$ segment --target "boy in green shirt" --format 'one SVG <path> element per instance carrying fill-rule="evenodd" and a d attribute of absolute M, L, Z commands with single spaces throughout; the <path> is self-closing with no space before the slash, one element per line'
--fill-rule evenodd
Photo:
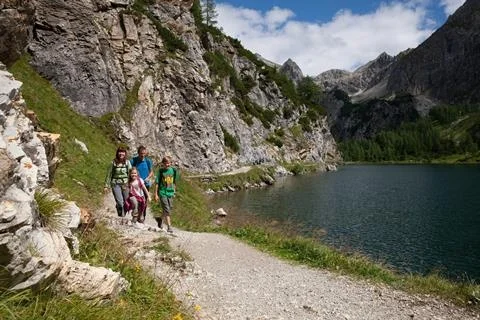
<path fill-rule="evenodd" d="M 162 221 L 164 220 L 167 225 L 167 232 L 173 233 L 171 226 L 171 213 L 173 206 L 173 198 L 175 194 L 176 185 L 175 184 L 177 177 L 177 172 L 175 168 L 171 166 L 171 157 L 164 157 L 162 160 L 162 167 L 158 171 L 156 176 L 155 195 L 155 201 L 158 201 L 160 197 L 160 203 L 162 207 L 162 217 L 156 218 L 159 228 L 162 228 Z"/>

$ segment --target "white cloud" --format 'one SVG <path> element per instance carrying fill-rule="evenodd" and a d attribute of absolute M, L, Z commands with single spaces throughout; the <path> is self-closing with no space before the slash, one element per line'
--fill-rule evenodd
<path fill-rule="evenodd" d="M 464 0 L 441 0 L 440 3 L 441 6 L 444 7 L 444 11 L 447 16 L 452 14 L 466 1 Z"/>
<path fill-rule="evenodd" d="M 294 20 L 294 14 L 291 10 L 274 7 L 266 13 L 250 9 L 236 7 L 223 3 L 217 3 L 218 23 L 228 35 L 240 40 L 247 49 L 260 54 L 265 58 L 280 64 L 291 58 L 297 63 L 305 74 L 314 76 L 326 70 L 334 68 L 352 70 L 375 58 L 384 51 L 392 55 L 409 48 L 415 47 L 432 33 L 433 29 L 425 8 L 424 1 L 414 2 L 391 2 L 387 4 L 383 4 L 374 12 L 362 15 L 355 14 L 348 10 L 339 11 L 330 22 L 322 24 Z"/>

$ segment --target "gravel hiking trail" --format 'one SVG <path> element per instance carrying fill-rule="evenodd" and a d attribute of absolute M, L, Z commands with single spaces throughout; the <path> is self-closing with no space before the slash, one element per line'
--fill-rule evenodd
<path fill-rule="evenodd" d="M 107 195 L 104 207 L 97 212 L 96 217 L 106 221 L 107 225 L 119 233 L 125 246 L 132 252 L 144 268 L 166 283 L 179 300 L 191 309 L 196 319 L 254 320 L 259 319 L 340 319 L 344 320 L 361 319 L 432 319 L 459 320 L 480 319 L 480 312 L 476 309 L 463 308 L 446 301 L 427 295 L 413 295 L 384 286 L 325 271 L 283 261 L 234 239 L 222 234 L 189 232 L 175 228 L 173 236 L 158 228 L 152 216 L 148 212 L 145 224 L 122 224 L 126 221 L 116 216 L 113 197 Z M 175 249 L 188 254 L 194 261 L 182 263 L 180 258 L 165 259 L 165 256 L 152 249 L 159 238 L 168 238 L 171 246 Z"/>

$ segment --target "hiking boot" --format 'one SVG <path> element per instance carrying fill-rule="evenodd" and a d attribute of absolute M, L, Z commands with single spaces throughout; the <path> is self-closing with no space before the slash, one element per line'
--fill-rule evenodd
<path fill-rule="evenodd" d="M 160 218 L 155 218 L 156 222 L 157 222 L 158 228 L 162 229 L 162 219 Z"/>
<path fill-rule="evenodd" d="M 171 226 L 168 226 L 167 231 L 169 233 L 173 233 L 173 228 L 172 230 Z"/>

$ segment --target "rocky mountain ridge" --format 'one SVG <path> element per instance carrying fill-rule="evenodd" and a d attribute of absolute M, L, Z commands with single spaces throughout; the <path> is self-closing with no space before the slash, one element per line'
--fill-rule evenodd
<path fill-rule="evenodd" d="M 31 56 L 31 63 L 41 75 L 48 79 L 70 102 L 77 112 L 96 117 L 110 114 L 117 137 L 135 149 L 140 143 L 148 146 L 152 154 L 170 155 L 177 159 L 182 167 L 194 172 L 224 172 L 244 165 L 285 161 L 313 161 L 327 167 L 327 163 L 337 163 L 340 159 L 335 142 L 329 131 L 326 119 L 317 119 L 311 126 L 313 130 L 306 132 L 295 130 L 306 107 L 297 106 L 282 92 L 282 88 L 268 76 L 267 65 L 259 65 L 258 59 L 251 59 L 229 38 L 202 31 L 191 10 L 194 1 L 153 1 L 146 7 L 139 1 L 76 0 L 67 2 L 44 0 L 35 0 L 33 21 L 28 41 L 28 51 Z M 215 64 L 222 59 L 228 64 L 229 76 L 215 73 Z M 233 151 L 225 144 L 226 136 L 233 137 L 240 147 L 238 151 Z M 239 93 L 236 80 L 248 85 L 249 89 Z M 284 110 L 293 110 L 288 119 L 283 116 Z M 136 102 L 127 106 L 127 97 L 132 97 Z M 268 142 L 282 139 L 282 145 Z M 207 54 L 211 59 L 207 64 Z"/>
<path fill-rule="evenodd" d="M 363 91 L 376 85 L 382 80 L 396 58 L 391 56 L 384 52 L 378 56 L 378 57 L 364 65 L 351 72 L 344 70 L 334 69 L 323 72 L 315 77 L 314 78 L 315 82 L 326 91 L 330 91 L 336 89 L 340 89 L 344 91 L 348 94 L 353 97 L 363 92 Z"/>
<path fill-rule="evenodd" d="M 328 70 L 315 77 L 316 82 L 327 90 L 340 89 L 346 92 L 351 97 L 352 101 L 368 101 L 374 99 L 391 99 L 396 96 L 409 94 L 424 102 L 429 101 L 430 107 L 442 103 L 448 104 L 455 103 L 476 103 L 480 101 L 478 69 L 478 63 L 480 55 L 478 33 L 480 26 L 480 2 L 473 0 L 467 0 L 454 14 L 450 16 L 447 22 L 416 48 L 406 50 L 393 57 L 383 53 L 373 60 L 352 72 L 341 70 Z"/>

